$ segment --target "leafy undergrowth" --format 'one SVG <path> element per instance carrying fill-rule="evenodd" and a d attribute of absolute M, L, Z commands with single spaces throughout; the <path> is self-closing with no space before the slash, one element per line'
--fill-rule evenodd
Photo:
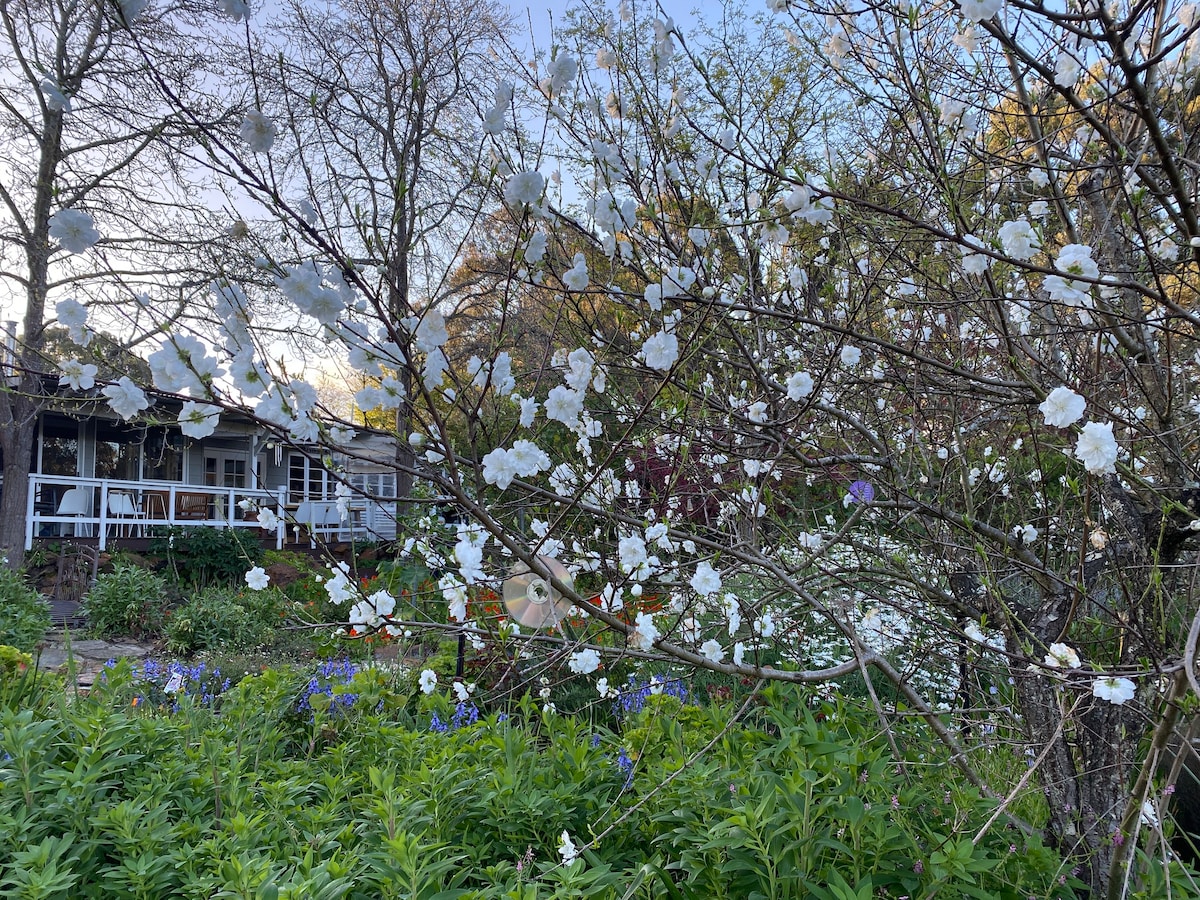
<path fill-rule="evenodd" d="M 560 898 L 849 898 L 938 896 L 1004 898 L 1073 897 L 1071 876 L 1052 852 L 1001 819 L 972 844 L 994 808 L 911 734 L 912 757 L 898 767 L 870 714 L 789 689 L 771 688 L 736 722 L 729 706 L 697 706 L 634 686 L 640 700 L 593 718 L 620 723 L 616 731 L 595 724 L 587 714 L 559 715 L 529 698 L 501 713 L 421 690 L 410 676 L 342 662 L 309 671 L 269 670 L 227 686 L 209 671 L 166 667 L 135 673 L 125 662 L 109 669 L 90 696 L 70 698 L 52 678 L 12 671 L 0 690 L 0 896 L 30 898 Z"/>

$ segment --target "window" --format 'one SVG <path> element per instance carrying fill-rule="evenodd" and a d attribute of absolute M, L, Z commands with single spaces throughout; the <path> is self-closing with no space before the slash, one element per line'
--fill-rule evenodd
<path fill-rule="evenodd" d="M 206 454 L 204 460 L 204 482 L 205 486 L 233 488 L 245 488 L 247 484 L 248 461 L 244 455 L 217 454 Z"/>
<path fill-rule="evenodd" d="M 289 455 L 288 468 L 288 504 L 297 504 L 306 500 L 334 499 L 335 481 L 319 462 L 310 459 L 302 454 L 294 453 Z"/>
<path fill-rule="evenodd" d="M 396 473 L 359 473 L 350 475 L 348 480 L 350 486 L 358 496 L 364 495 L 369 498 L 379 501 L 386 501 L 394 499 L 396 495 Z"/>
<path fill-rule="evenodd" d="M 43 419 L 40 446 L 39 470 L 42 474 L 66 476 L 79 476 L 80 457 L 79 423 L 72 420 L 55 420 L 48 417 Z"/>
<path fill-rule="evenodd" d="M 145 436 L 144 430 L 116 422 L 96 421 L 95 457 L 93 468 L 94 477 L 127 481 L 135 481 L 139 479 L 142 447 Z"/>
<path fill-rule="evenodd" d="M 148 480 L 158 480 L 183 482 L 183 435 L 177 432 L 169 433 L 164 429 L 155 429 L 148 432 L 143 448 L 143 477 Z"/>

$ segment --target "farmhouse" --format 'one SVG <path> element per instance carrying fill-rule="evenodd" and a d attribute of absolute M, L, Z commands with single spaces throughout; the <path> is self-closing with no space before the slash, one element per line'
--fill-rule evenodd
<path fill-rule="evenodd" d="M 122 422 L 100 397 L 87 394 L 57 395 L 39 416 L 26 515 L 26 550 L 37 540 L 72 537 L 96 541 L 101 549 L 114 540 L 143 537 L 169 526 L 204 526 L 249 529 L 280 548 L 289 541 L 387 539 L 395 536 L 394 502 L 397 478 L 388 461 L 395 456 L 393 438 L 359 431 L 331 457 L 326 448 L 286 442 L 263 428 L 249 414 L 225 410 L 214 433 L 200 440 L 185 436 L 176 423 L 179 402 L 158 395 L 143 422 Z M 268 533 L 258 521 L 257 508 L 272 509 L 280 523 Z M 339 510 L 336 471 L 352 491 Z"/>

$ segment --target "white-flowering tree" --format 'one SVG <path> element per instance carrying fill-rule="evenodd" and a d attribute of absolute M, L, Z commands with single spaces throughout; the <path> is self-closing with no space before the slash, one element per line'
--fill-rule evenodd
<path fill-rule="evenodd" d="M 386 102 L 399 77 L 352 82 L 282 66 L 244 127 L 245 148 L 214 145 L 213 153 L 315 259 L 278 276 L 297 310 L 347 346 L 350 362 L 409 400 L 401 443 L 421 448 L 426 478 L 470 517 L 438 548 L 428 520 L 404 548 L 437 568 L 452 624 L 468 619 L 470 591 L 503 580 L 519 561 L 569 597 L 586 618 L 557 653 L 571 671 L 588 675 L 610 654 L 630 651 L 753 679 L 816 683 L 859 675 L 881 711 L 921 715 L 956 765 L 982 785 L 969 742 L 998 725 L 1031 757 L 1031 772 L 988 788 L 1007 798 L 1036 783 L 1048 802 L 1047 835 L 1097 895 L 1119 896 L 1134 880 L 1132 848 L 1162 820 L 1164 787 L 1153 780 L 1194 677 L 1198 603 L 1191 582 L 1197 515 L 1197 112 L 1200 16 L 1192 4 L 1046 6 L 968 1 L 807 9 L 783 2 L 761 23 L 734 9 L 689 40 L 668 20 L 629 7 L 582 9 L 547 57 L 497 83 L 473 81 L 479 119 L 453 118 L 474 185 L 494 185 L 495 215 L 470 255 L 492 296 L 471 299 L 476 321 L 492 323 L 458 342 L 433 278 L 412 298 L 416 219 L 398 231 L 415 178 L 398 178 L 404 156 L 373 156 L 365 149 L 421 119 Z M 265 376 L 259 413 L 299 438 L 320 434 L 302 384 Z M 344 572 L 327 583 L 359 627 L 399 627 L 395 597 L 357 598 Z M 308 142 L 303 105 L 342 114 L 323 78 L 352 100 L 356 129 L 326 131 L 328 144 Z M 508 329 L 534 310 L 545 355 L 511 353 Z M 326 153 L 303 167 L 309 196 L 273 177 L 311 145 Z M 433 209 L 450 209 L 461 195 L 442 179 Z M 439 262 L 469 261 L 451 245 Z M 653 592 L 662 608 L 634 605 Z"/>
<path fill-rule="evenodd" d="M 219 317 L 226 330 L 220 344 L 229 357 L 226 402 L 252 403 L 261 419 L 299 442 L 315 442 L 339 417 L 319 403 L 317 393 L 295 374 L 314 358 L 314 347 L 332 345 L 357 375 L 347 383 L 356 405 L 376 423 L 391 415 L 395 431 L 407 436 L 414 368 L 407 363 L 419 352 L 431 383 L 447 364 L 438 353 L 455 295 L 465 287 L 449 278 L 485 206 L 490 175 L 474 85 L 496 81 L 495 46 L 502 46 L 505 14 L 488 2 L 438 2 L 419 4 L 350 0 L 320 10 L 299 1 L 275 13 L 269 26 L 248 31 L 249 41 L 226 48 L 241 67 L 239 107 L 244 113 L 236 135 L 211 133 L 208 161 L 245 215 L 245 240 L 258 257 L 257 292 L 233 276 L 216 284 Z M 263 349 L 282 334 L 317 339 L 269 374 Z M 396 442 L 399 495 L 410 494 L 416 465 L 408 440 Z M 285 305 L 268 316 L 255 312 L 265 289 Z M 158 85 L 186 113 L 191 110 L 166 79 Z"/>
<path fill-rule="evenodd" d="M 37 414 L 46 401 L 47 385 L 62 376 L 64 386 L 92 388 L 97 368 L 84 360 L 71 360 L 59 373 L 43 353 L 47 327 L 58 321 L 77 345 L 88 346 L 93 328 L 111 329 L 131 341 L 179 316 L 206 288 L 213 241 L 223 238 L 196 195 L 202 188 L 198 170 L 187 171 L 185 151 L 195 133 L 188 119 L 198 115 L 207 126 L 217 120 L 198 107 L 186 118 L 162 100 L 148 73 L 151 65 L 184 96 L 203 70 L 201 47 L 180 32 L 193 21 L 187 7 L 151 8 L 143 2 L 29 2 L 0 3 L 0 123 L 5 155 L 0 167 L 0 274 L 6 289 L 6 315 L 20 320 L 14 359 L 7 360 L 0 397 L 0 450 L 4 468 L 0 512 L 0 555 L 19 566 L 23 553 L 25 512 Z M 160 309 L 155 323 L 144 312 L 150 302 Z M 140 48 L 131 37 L 129 27 L 138 28 Z"/>

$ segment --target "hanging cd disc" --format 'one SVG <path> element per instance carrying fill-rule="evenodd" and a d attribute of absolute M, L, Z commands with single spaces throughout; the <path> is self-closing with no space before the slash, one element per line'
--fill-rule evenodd
<path fill-rule="evenodd" d="M 550 581 L 534 573 L 523 563 L 518 563 L 512 574 L 503 584 L 503 600 L 512 619 L 522 626 L 534 628 L 551 627 L 566 617 L 572 604 L 563 598 Z M 546 557 L 538 557 L 538 561 L 559 581 L 571 587 L 574 583 L 565 566 L 558 560 Z"/>

